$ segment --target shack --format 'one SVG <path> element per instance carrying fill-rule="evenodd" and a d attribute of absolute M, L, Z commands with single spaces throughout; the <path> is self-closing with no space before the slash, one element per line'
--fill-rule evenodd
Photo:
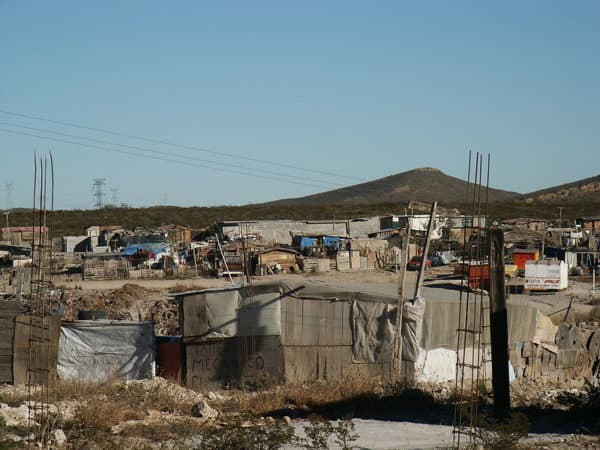
<path fill-rule="evenodd" d="M 539 250 L 534 248 L 524 249 L 520 249 L 516 248 L 518 249 L 513 249 L 512 254 L 514 263 L 520 271 L 525 271 L 525 265 L 527 261 L 537 261 L 539 258 Z"/>
<path fill-rule="evenodd" d="M 125 255 L 121 253 L 103 253 L 101 254 L 87 254 L 82 256 L 83 274 L 83 280 L 104 280 L 129 279 L 129 263 Z"/>
<path fill-rule="evenodd" d="M 336 288 L 305 280 L 300 284 L 268 283 L 188 292 L 174 295 L 181 300 L 182 337 L 186 360 L 186 383 L 189 388 L 201 388 L 211 384 L 237 386 L 242 386 L 268 379 L 289 382 L 298 382 L 320 379 L 338 379 L 346 375 L 392 377 L 392 359 L 394 343 L 396 339 L 396 298 Z M 417 358 L 424 307 L 424 302 L 407 302 L 404 307 L 402 329 L 403 351 L 401 373 L 409 378 Z"/>
<path fill-rule="evenodd" d="M 292 249 L 280 248 L 272 248 L 261 251 L 256 255 L 255 268 L 254 272 L 258 275 L 261 275 L 269 273 L 276 273 L 280 272 L 285 273 L 293 272 L 299 270 L 297 264 L 298 252 Z"/>

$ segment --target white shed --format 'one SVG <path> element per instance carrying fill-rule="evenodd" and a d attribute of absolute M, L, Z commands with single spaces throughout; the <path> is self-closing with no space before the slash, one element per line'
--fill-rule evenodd
<path fill-rule="evenodd" d="M 568 288 L 568 266 L 564 261 L 552 260 L 541 260 L 535 261 L 531 260 L 526 262 L 525 269 L 525 279 L 524 288 L 530 290 L 562 290 Z"/>

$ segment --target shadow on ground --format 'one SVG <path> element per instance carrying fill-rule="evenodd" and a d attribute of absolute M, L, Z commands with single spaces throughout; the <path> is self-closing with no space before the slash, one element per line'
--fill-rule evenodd
<path fill-rule="evenodd" d="M 455 405 L 450 401 L 442 402 L 437 400 L 429 393 L 416 389 L 406 389 L 401 392 L 383 396 L 379 396 L 375 394 L 365 394 L 342 400 L 324 404 L 295 405 L 291 400 L 288 407 L 271 411 L 267 415 L 275 417 L 289 416 L 295 418 L 306 418 L 312 415 L 316 415 L 329 419 L 337 419 L 349 416 L 354 418 L 393 421 L 408 421 L 418 423 L 442 425 L 453 425 Z M 542 434 L 600 434 L 600 416 L 597 409 L 578 405 L 572 405 L 568 409 L 529 407 L 523 407 L 513 408 L 511 412 L 523 414 L 529 422 L 529 433 Z M 491 416 L 491 408 L 489 402 L 480 404 L 479 410 Z"/>

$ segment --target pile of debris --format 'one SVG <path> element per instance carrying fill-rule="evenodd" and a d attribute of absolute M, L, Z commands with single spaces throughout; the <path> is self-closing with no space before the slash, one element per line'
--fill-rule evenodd
<path fill-rule="evenodd" d="M 557 330 L 554 343 L 524 341 L 516 343 L 514 362 L 516 376 L 534 380 L 543 379 L 549 381 L 561 383 L 570 383 L 577 382 L 582 383 L 586 380 L 596 383 L 600 382 L 600 322 L 584 322 L 575 324 L 562 323 Z"/>
<path fill-rule="evenodd" d="M 142 321 L 147 320 L 154 322 L 156 335 L 179 335 L 179 309 L 177 301 L 168 297 L 163 291 L 147 289 L 135 284 L 126 284 L 120 288 L 111 291 L 71 289 L 54 290 L 50 292 L 50 305 L 56 315 L 61 315 L 64 321 L 78 320 L 81 311 L 103 311 L 107 313 L 109 319 Z"/>

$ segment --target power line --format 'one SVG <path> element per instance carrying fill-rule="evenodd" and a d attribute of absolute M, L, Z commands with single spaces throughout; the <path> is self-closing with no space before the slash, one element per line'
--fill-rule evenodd
<path fill-rule="evenodd" d="M 179 148 L 201 152 L 212 154 L 218 156 L 225 156 L 240 160 L 244 160 L 276 167 L 283 167 L 289 169 L 318 173 L 324 175 L 347 179 L 354 181 L 366 182 L 367 180 L 357 177 L 310 168 L 310 169 L 288 164 L 281 163 L 244 156 L 226 152 L 217 151 L 190 145 L 176 143 L 165 140 L 134 135 L 101 128 L 52 119 L 40 116 L 20 113 L 0 109 L 0 113 L 7 115 L 51 123 L 59 125 L 87 130 L 132 139 Z"/>
<path fill-rule="evenodd" d="M 219 165 L 220 163 L 191 156 L 179 153 L 173 153 L 151 149 L 139 146 L 123 144 L 89 137 L 70 134 L 56 131 L 0 121 L 0 125 L 3 125 L 30 130 L 40 133 L 47 133 L 65 137 L 107 145 L 130 149 L 172 157 L 176 157 L 188 160 L 192 160 L 207 164 L 212 164 Z M 270 171 L 265 169 L 252 169 L 271 175 L 288 177 L 297 180 L 314 182 L 322 184 L 326 188 L 342 187 L 342 185 L 308 177 L 304 177 L 293 175 L 283 174 L 279 172 Z M 250 169 L 249 167 L 230 163 L 227 166 L 244 170 Z"/>
<path fill-rule="evenodd" d="M 13 130 L 4 129 L 0 128 L 0 132 L 30 137 L 62 143 L 77 145 L 90 148 L 117 153 L 129 155 L 183 165 L 187 167 L 198 167 L 213 170 L 230 174 L 234 173 L 246 176 L 270 180 L 323 189 L 324 187 L 315 184 L 268 176 L 258 174 L 250 172 L 245 172 L 238 170 L 234 170 L 218 167 L 213 167 L 201 164 L 178 160 L 171 158 L 167 158 L 132 152 L 124 150 L 119 150 L 65 139 L 39 135 Z"/>

